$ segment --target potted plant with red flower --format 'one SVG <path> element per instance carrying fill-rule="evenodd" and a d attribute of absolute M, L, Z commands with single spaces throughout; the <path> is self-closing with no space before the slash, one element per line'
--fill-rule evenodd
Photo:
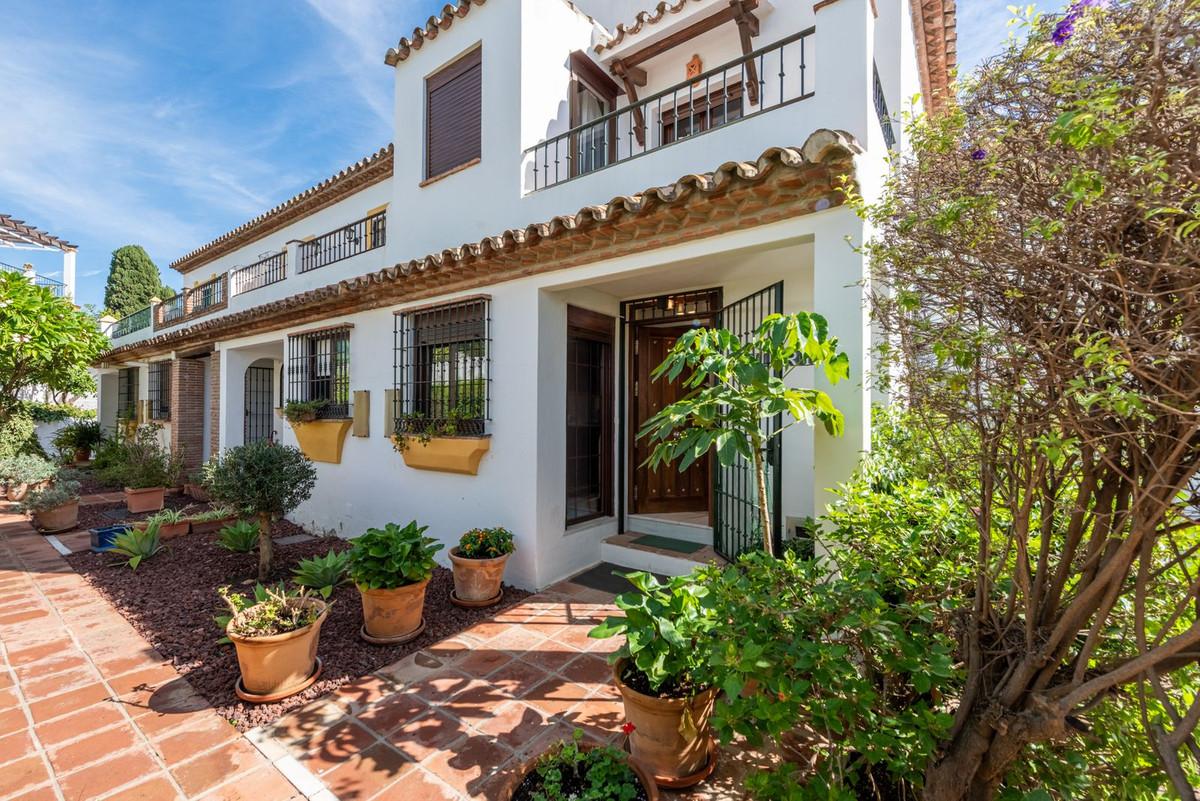
<path fill-rule="evenodd" d="M 475 528 L 462 534 L 458 546 L 449 551 L 455 588 L 450 599 L 457 605 L 467 607 L 487 607 L 499 602 L 503 593 L 501 586 L 506 563 L 515 549 L 513 534 L 507 528 Z"/>

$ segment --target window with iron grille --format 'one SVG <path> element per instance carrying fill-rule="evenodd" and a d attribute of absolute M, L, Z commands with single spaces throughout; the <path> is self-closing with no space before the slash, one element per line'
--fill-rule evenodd
<path fill-rule="evenodd" d="M 399 407 L 396 428 L 398 432 L 477 436 L 484 435 L 489 414 L 490 384 L 490 328 L 489 301 L 485 297 L 396 314 L 394 382 Z"/>
<path fill-rule="evenodd" d="M 286 402 L 298 401 L 302 402 L 325 401 L 316 414 L 319 419 L 346 418 L 350 416 L 349 345 L 351 326 L 346 325 L 288 336 L 287 388 Z"/>
<path fill-rule="evenodd" d="M 118 385 L 117 417 L 121 419 L 135 419 L 137 415 L 138 387 L 138 368 L 132 367 L 119 369 L 117 377 Z"/>
<path fill-rule="evenodd" d="M 149 366 L 149 373 L 148 392 L 150 404 L 150 418 L 156 420 L 169 420 L 171 416 L 170 404 L 171 378 L 171 361 L 161 361 L 153 363 Z"/>

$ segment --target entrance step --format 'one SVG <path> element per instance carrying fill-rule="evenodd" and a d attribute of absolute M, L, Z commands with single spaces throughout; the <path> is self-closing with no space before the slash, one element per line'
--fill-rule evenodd
<path fill-rule="evenodd" d="M 704 545 L 688 553 L 681 552 L 691 547 L 696 543 L 639 532 L 628 532 L 606 538 L 601 544 L 601 559 L 606 562 L 634 570 L 648 571 L 668 576 L 686 575 L 699 566 L 714 561 L 721 565 L 726 561 L 719 557 L 710 545 Z"/>
<path fill-rule="evenodd" d="M 666 514 L 660 515 L 628 514 L 626 528 L 630 531 L 688 541 L 711 546 L 713 539 L 712 527 L 705 522 L 694 522 L 708 518 L 702 512 L 694 514 Z"/>

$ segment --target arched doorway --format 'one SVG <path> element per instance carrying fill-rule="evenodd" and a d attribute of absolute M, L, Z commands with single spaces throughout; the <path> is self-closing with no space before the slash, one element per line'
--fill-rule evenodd
<path fill-rule="evenodd" d="M 244 383 L 244 423 L 243 440 L 245 444 L 266 440 L 273 440 L 274 434 L 273 396 L 274 380 L 274 362 L 270 359 L 259 359 L 246 368 Z"/>

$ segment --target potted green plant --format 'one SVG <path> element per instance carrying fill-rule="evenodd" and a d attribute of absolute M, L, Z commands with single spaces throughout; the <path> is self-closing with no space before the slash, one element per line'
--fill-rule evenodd
<path fill-rule="evenodd" d="M 457 605 L 467 607 L 484 607 L 498 603 L 502 595 L 502 581 L 506 562 L 515 549 L 512 533 L 503 527 L 471 529 L 461 536 L 458 546 L 449 551 L 453 574 L 454 590 L 450 599 Z"/>
<path fill-rule="evenodd" d="M 123 444 L 119 458 L 112 466 L 105 469 L 104 476 L 119 481 L 124 488 L 126 504 L 130 513 L 140 513 L 157 511 L 163 508 L 166 488 L 176 485 L 181 471 L 182 461 L 181 455 L 173 453 L 163 445 L 160 438 L 161 426 L 154 424 L 137 427 L 136 434 Z"/>
<path fill-rule="evenodd" d="M 490 449 L 490 436 L 483 434 L 479 422 L 483 415 L 480 402 L 462 401 L 442 418 L 428 418 L 420 412 L 402 413 L 397 419 L 397 430 L 392 439 L 394 449 L 401 454 L 406 465 L 413 468 L 471 475 L 476 475 L 482 458 Z"/>
<path fill-rule="evenodd" d="M 705 638 L 714 626 L 714 616 L 705 603 L 706 588 L 685 575 L 661 584 L 651 573 L 635 572 L 625 576 L 637 590 L 619 595 L 614 602 L 626 615 L 610 618 L 590 631 L 591 638 L 625 637 L 621 645 L 610 657 L 614 681 L 621 695 L 630 730 L 630 753 L 652 773 L 658 785 L 675 788 L 691 786 L 703 780 L 714 767 L 713 742 L 709 726 L 716 690 L 702 683 L 706 664 Z"/>
<path fill-rule="evenodd" d="M 65 426 L 55 433 L 52 442 L 60 451 L 71 454 L 74 462 L 79 463 L 89 461 L 93 452 L 102 444 L 105 438 L 103 430 L 98 420 L 78 420 Z"/>
<path fill-rule="evenodd" d="M 6 486 L 7 499 L 16 502 L 23 501 L 30 491 L 46 486 L 56 476 L 56 468 L 51 462 L 38 456 L 30 454 L 21 454 L 0 461 L 0 479 Z"/>
<path fill-rule="evenodd" d="M 590 746 L 582 744 L 583 732 L 576 728 L 571 741 L 560 741 L 541 754 L 531 757 L 515 772 L 500 797 L 502 801 L 540 801 L 564 799 L 586 799 L 590 801 L 658 801 L 658 788 L 644 767 L 614 746 Z"/>
<path fill-rule="evenodd" d="M 256 587 L 253 598 L 230 592 L 227 586 L 218 591 L 232 614 L 217 620 L 236 649 L 241 677 L 234 688 L 238 698 L 255 703 L 267 703 L 291 696 L 311 686 L 321 672 L 317 652 L 320 629 L 328 615 L 330 604 L 305 593 L 289 592 L 281 584 L 276 588 L 264 588 L 261 584 Z"/>
<path fill-rule="evenodd" d="M 212 460 L 204 466 L 204 485 L 216 501 L 255 518 L 258 524 L 259 580 L 265 580 L 270 570 L 272 554 L 271 529 L 273 522 L 285 516 L 310 497 L 316 481 L 316 471 L 311 461 L 299 450 L 267 440 L 230 448 L 218 459 Z"/>
<path fill-rule="evenodd" d="M 235 510 L 227 506 L 219 505 L 199 514 L 194 515 L 190 518 L 192 534 L 206 534 L 218 531 L 228 524 L 236 521 L 237 517 Z"/>
<path fill-rule="evenodd" d="M 374 644 L 393 644 L 414 639 L 424 628 L 423 608 L 427 586 L 435 567 L 434 554 L 444 546 L 432 538 L 423 535 L 427 528 L 413 521 L 403 527 L 391 522 L 381 529 L 371 529 L 353 540 L 350 554 L 349 575 L 359 590 L 363 608 L 364 626 L 360 633 L 363 639 Z"/>
<path fill-rule="evenodd" d="M 347 417 L 321 418 L 321 410 L 328 405 L 328 401 L 320 400 L 312 401 L 289 401 L 283 408 L 282 413 L 294 432 L 299 446 L 306 456 L 315 461 L 331 463 L 340 463 L 344 441 L 353 421 Z"/>
<path fill-rule="evenodd" d="M 31 515 L 35 527 L 42 533 L 57 533 L 75 528 L 78 522 L 79 508 L 79 482 L 68 480 L 58 480 L 52 484 L 29 492 L 21 507 L 23 512 Z"/>
<path fill-rule="evenodd" d="M 175 509 L 163 509 L 148 519 L 146 523 L 156 523 L 159 527 L 160 537 L 165 540 L 188 534 L 191 528 L 191 522 L 185 510 Z"/>

